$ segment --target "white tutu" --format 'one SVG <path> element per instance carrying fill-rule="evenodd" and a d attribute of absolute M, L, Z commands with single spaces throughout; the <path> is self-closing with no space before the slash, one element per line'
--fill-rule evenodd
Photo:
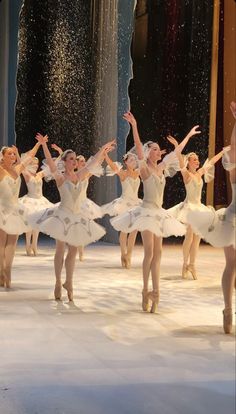
<path fill-rule="evenodd" d="M 150 208 L 139 206 L 134 208 L 123 214 L 113 218 L 110 220 L 112 225 L 117 231 L 121 231 L 125 233 L 129 233 L 135 230 L 139 231 L 143 231 L 147 230 L 153 233 L 158 237 L 181 236 L 185 234 L 186 230 L 185 226 L 178 221 L 169 214 L 168 211 L 162 208 Z"/>
<path fill-rule="evenodd" d="M 81 214 L 89 219 L 93 220 L 97 218 L 101 218 L 104 214 L 101 207 L 88 198 L 87 198 L 82 202 L 81 209 Z"/>
<path fill-rule="evenodd" d="M 19 200 L 20 204 L 21 204 L 27 209 L 29 214 L 33 213 L 46 208 L 54 206 L 53 205 L 46 197 L 42 196 L 39 198 L 33 198 L 26 194 L 26 195 L 20 198 Z"/>
<path fill-rule="evenodd" d="M 27 210 L 22 206 L 21 207 L 20 203 L 10 206 L 4 206 L 0 204 L 0 228 L 8 234 L 17 235 L 30 231 L 30 227 L 29 227 Z"/>
<path fill-rule="evenodd" d="M 194 211 L 204 212 L 208 212 L 208 207 L 201 203 L 196 204 L 186 201 L 184 201 L 169 209 L 168 210 L 169 213 L 175 218 L 182 223 L 187 224 L 185 225 L 190 224 L 188 221 L 188 216 L 189 212 Z"/>
<path fill-rule="evenodd" d="M 111 216 L 116 216 L 121 214 L 142 203 L 142 199 L 131 200 L 133 199 L 128 199 L 123 197 L 119 197 L 111 202 L 102 206 L 101 208 L 104 215 L 107 214 Z"/>
<path fill-rule="evenodd" d="M 7 175 L 0 181 L 0 229 L 1 229 L 8 234 L 17 235 L 30 231 L 30 228 L 28 224 L 28 217 L 26 208 L 20 204 L 18 198 L 20 187 L 21 181 L 20 177 L 14 180 L 11 176 Z"/>
<path fill-rule="evenodd" d="M 188 213 L 187 218 L 193 229 L 195 233 L 200 235 L 203 239 L 215 247 L 224 247 L 231 246 L 235 247 L 236 242 L 235 241 L 236 236 L 235 231 L 236 223 L 235 204 L 234 199 L 231 204 L 227 208 L 223 208 L 216 211 L 213 207 L 210 207 L 204 212 L 196 210 L 193 210 Z M 235 184 L 233 188 L 235 190 Z"/>
<path fill-rule="evenodd" d="M 37 212 L 33 214 L 29 215 L 29 222 L 31 226 L 48 235 L 57 240 L 63 241 L 73 246 L 84 246 L 98 240 L 104 236 L 105 232 L 104 228 L 81 214 L 76 214 L 63 208 L 60 205 Z"/>

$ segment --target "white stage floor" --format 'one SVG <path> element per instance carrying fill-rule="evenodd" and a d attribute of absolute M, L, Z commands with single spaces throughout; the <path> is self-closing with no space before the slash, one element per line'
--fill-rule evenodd
<path fill-rule="evenodd" d="M 158 313 L 154 315 L 141 312 L 141 274 L 142 246 L 137 246 L 134 253 L 133 268 L 129 270 L 121 269 L 118 246 L 100 245 L 87 247 L 83 264 L 77 262 L 75 274 L 75 304 L 69 304 L 65 294 L 63 302 L 58 303 L 53 300 L 54 275 L 53 270 L 53 247 L 42 245 L 38 257 L 26 257 L 22 246 L 18 247 L 14 265 L 12 291 L 8 292 L 0 287 L 0 410 L 1 414 L 209 414 L 233 414 L 235 399 L 235 339 L 234 335 L 224 335 L 222 328 L 222 316 L 223 302 L 220 284 L 224 262 L 223 251 L 201 245 L 198 262 L 199 280 L 181 280 L 181 246 L 164 246 L 162 263 L 161 298 Z"/>

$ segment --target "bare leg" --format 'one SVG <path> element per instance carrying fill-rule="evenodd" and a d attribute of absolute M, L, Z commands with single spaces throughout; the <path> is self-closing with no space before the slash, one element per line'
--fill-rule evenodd
<path fill-rule="evenodd" d="M 54 294 L 56 300 L 60 300 L 61 298 L 61 276 L 64 260 L 65 243 L 61 241 L 57 240 L 56 241 L 56 251 L 54 257 L 54 266 L 56 281 L 55 287 Z"/>
<path fill-rule="evenodd" d="M 5 272 L 4 274 L 5 268 L 5 250 L 7 239 L 7 235 L 4 231 L 0 229 L 0 286 L 3 287 L 5 286 Z"/>
<path fill-rule="evenodd" d="M 193 239 L 193 232 L 191 227 L 189 226 L 188 225 L 183 245 L 183 263 L 182 274 L 182 278 L 187 278 L 187 274 L 188 268 L 187 270 L 188 264 L 188 262 L 190 254 L 191 247 Z"/>
<path fill-rule="evenodd" d="M 154 240 L 153 257 L 151 265 L 152 282 L 153 290 L 150 296 L 150 298 L 152 301 L 151 313 L 155 313 L 157 306 L 159 302 L 160 288 L 160 268 L 162 252 L 162 238 L 154 236 Z"/>
<path fill-rule="evenodd" d="M 37 247 L 38 241 L 39 231 L 37 230 L 33 230 L 32 235 L 32 249 L 35 257 L 37 254 Z"/>
<path fill-rule="evenodd" d="M 9 288 L 11 287 L 11 272 L 13 260 L 14 258 L 15 250 L 18 238 L 18 235 L 7 235 L 7 242 L 5 248 L 5 279 L 6 287 Z"/>
<path fill-rule="evenodd" d="M 120 246 L 121 250 L 121 261 L 122 267 L 126 267 L 126 261 L 127 245 L 127 233 L 120 232 L 119 239 Z"/>
<path fill-rule="evenodd" d="M 77 249 L 77 247 L 69 245 L 68 246 L 68 252 L 65 260 L 66 276 L 66 281 L 63 285 L 63 286 L 67 291 L 69 301 L 73 301 L 73 275 L 75 264 Z"/>
<path fill-rule="evenodd" d="M 79 256 L 79 260 L 82 261 L 84 260 L 84 246 L 79 246 L 78 248 Z"/>
<path fill-rule="evenodd" d="M 26 240 L 26 252 L 28 256 L 31 256 L 31 239 L 33 232 L 31 231 L 26 233 L 25 232 Z"/>
<path fill-rule="evenodd" d="M 225 308 L 223 312 L 224 318 L 224 329 L 225 333 L 231 333 L 232 329 L 232 302 L 233 294 L 235 283 L 235 277 L 236 271 L 235 266 L 235 260 L 236 250 L 232 247 L 234 246 L 224 247 L 225 258 L 226 262 L 224 271 L 222 277 L 222 287 L 224 299 Z"/>
<path fill-rule="evenodd" d="M 127 243 L 127 249 L 126 260 L 127 268 L 130 268 L 131 266 L 131 260 L 133 248 L 135 244 L 137 233 L 136 229 L 135 231 L 132 232 L 128 234 Z"/>
<path fill-rule="evenodd" d="M 143 274 L 143 286 L 142 297 L 143 295 L 142 303 L 142 307 L 144 311 L 148 311 L 148 286 L 149 278 L 151 270 L 151 266 L 153 257 L 154 241 L 154 234 L 148 231 L 145 231 L 141 233 L 143 243 L 144 251 L 144 257 L 142 266 Z"/>
<path fill-rule="evenodd" d="M 188 269 L 191 273 L 193 277 L 193 279 L 197 280 L 197 276 L 195 266 L 196 257 L 199 249 L 200 240 L 201 240 L 200 236 L 193 234 L 193 239 L 190 251 L 190 263 L 188 267 Z"/>

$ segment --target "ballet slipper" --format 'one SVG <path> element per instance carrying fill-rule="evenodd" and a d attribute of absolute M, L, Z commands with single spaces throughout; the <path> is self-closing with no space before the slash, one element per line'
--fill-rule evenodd
<path fill-rule="evenodd" d="M 62 293 L 61 290 L 61 282 L 56 282 L 54 290 L 54 294 L 55 300 L 61 300 Z"/>
<path fill-rule="evenodd" d="M 79 261 L 82 261 L 80 262 L 84 261 L 84 256 L 82 252 L 79 252 Z"/>
<path fill-rule="evenodd" d="M 147 312 L 149 308 L 149 294 L 147 290 L 143 290 L 142 293 L 142 307 L 143 311 Z"/>
<path fill-rule="evenodd" d="M 32 247 L 32 251 L 34 256 L 37 256 L 37 248 L 36 247 Z"/>
<path fill-rule="evenodd" d="M 5 287 L 5 277 L 3 273 L 0 277 L 0 287 Z"/>
<path fill-rule="evenodd" d="M 188 271 L 188 265 L 187 264 L 183 264 L 182 271 L 182 279 L 187 279 Z"/>
<path fill-rule="evenodd" d="M 32 254 L 31 250 L 31 246 L 26 246 L 26 250 L 27 256 L 31 256 Z"/>
<path fill-rule="evenodd" d="M 121 264 L 123 268 L 126 268 L 126 264 L 127 266 L 126 261 L 126 255 L 125 254 L 121 254 Z"/>
<path fill-rule="evenodd" d="M 5 288 L 7 289 L 11 289 L 11 277 L 5 277 Z"/>
<path fill-rule="evenodd" d="M 126 269 L 130 269 L 131 267 L 131 255 L 127 254 L 125 256 L 125 267 Z"/>
<path fill-rule="evenodd" d="M 149 298 L 152 302 L 151 309 L 150 308 L 150 313 L 155 313 L 157 312 L 157 308 L 159 303 L 159 294 L 158 292 L 153 290 L 153 291 L 149 293 Z"/>
<path fill-rule="evenodd" d="M 223 309 L 223 327 L 225 334 L 230 334 L 232 331 L 232 321 L 233 317 L 232 313 L 232 309 L 227 308 L 229 309 Z"/>
<path fill-rule="evenodd" d="M 67 290 L 67 294 L 69 301 L 73 301 L 73 291 L 72 287 L 70 287 L 67 283 L 66 281 L 63 285 L 62 285 L 65 290 Z"/>
<path fill-rule="evenodd" d="M 197 279 L 196 269 L 194 264 L 189 264 L 187 268 L 190 273 L 191 273 L 194 280 L 198 280 Z"/>

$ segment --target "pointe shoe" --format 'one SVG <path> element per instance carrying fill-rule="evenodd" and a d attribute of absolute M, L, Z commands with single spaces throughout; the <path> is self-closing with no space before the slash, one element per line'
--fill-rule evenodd
<path fill-rule="evenodd" d="M 73 291 L 72 287 L 69 287 L 66 282 L 62 285 L 65 290 L 67 290 L 67 294 L 69 301 L 73 301 Z"/>
<path fill-rule="evenodd" d="M 2 275 L 0 277 L 0 287 L 5 287 L 5 277 L 6 276 Z"/>
<path fill-rule="evenodd" d="M 149 293 L 149 297 L 152 302 L 151 309 L 150 308 L 150 313 L 155 313 L 157 312 L 157 308 L 159 303 L 159 293 L 157 291 L 153 291 Z"/>
<path fill-rule="evenodd" d="M 147 312 L 149 309 L 149 295 L 148 291 L 144 290 L 142 292 L 142 307 L 143 311 Z"/>
<path fill-rule="evenodd" d="M 26 250 L 27 256 L 31 256 L 32 254 L 31 250 L 31 246 L 28 247 L 27 245 Z"/>
<path fill-rule="evenodd" d="M 182 279 L 187 279 L 188 271 L 188 265 L 187 264 L 183 264 L 182 271 Z"/>
<path fill-rule="evenodd" d="M 130 269 L 131 267 L 131 256 L 127 254 L 126 256 L 125 254 L 125 267 L 126 269 Z"/>
<path fill-rule="evenodd" d="M 6 289 L 11 289 L 11 278 L 6 277 L 5 280 L 5 285 Z"/>
<path fill-rule="evenodd" d="M 233 317 L 232 313 L 232 309 L 224 309 L 223 312 L 223 327 L 225 334 L 230 334 L 232 331 L 232 321 Z"/>
<path fill-rule="evenodd" d="M 123 268 L 126 268 L 126 255 L 123 255 L 122 253 L 121 258 L 121 264 Z"/>
<path fill-rule="evenodd" d="M 191 273 L 194 280 L 198 280 L 197 279 L 196 269 L 194 264 L 189 264 L 187 268 L 187 270 Z"/>
<path fill-rule="evenodd" d="M 84 261 L 84 257 L 83 253 L 79 253 L 79 261 L 82 261 L 80 262 Z"/>
<path fill-rule="evenodd" d="M 54 290 L 54 294 L 55 300 L 61 300 L 62 293 L 61 290 L 61 283 L 56 283 L 55 286 Z"/>
<path fill-rule="evenodd" d="M 37 248 L 32 247 L 32 252 L 34 256 L 37 256 Z"/>

